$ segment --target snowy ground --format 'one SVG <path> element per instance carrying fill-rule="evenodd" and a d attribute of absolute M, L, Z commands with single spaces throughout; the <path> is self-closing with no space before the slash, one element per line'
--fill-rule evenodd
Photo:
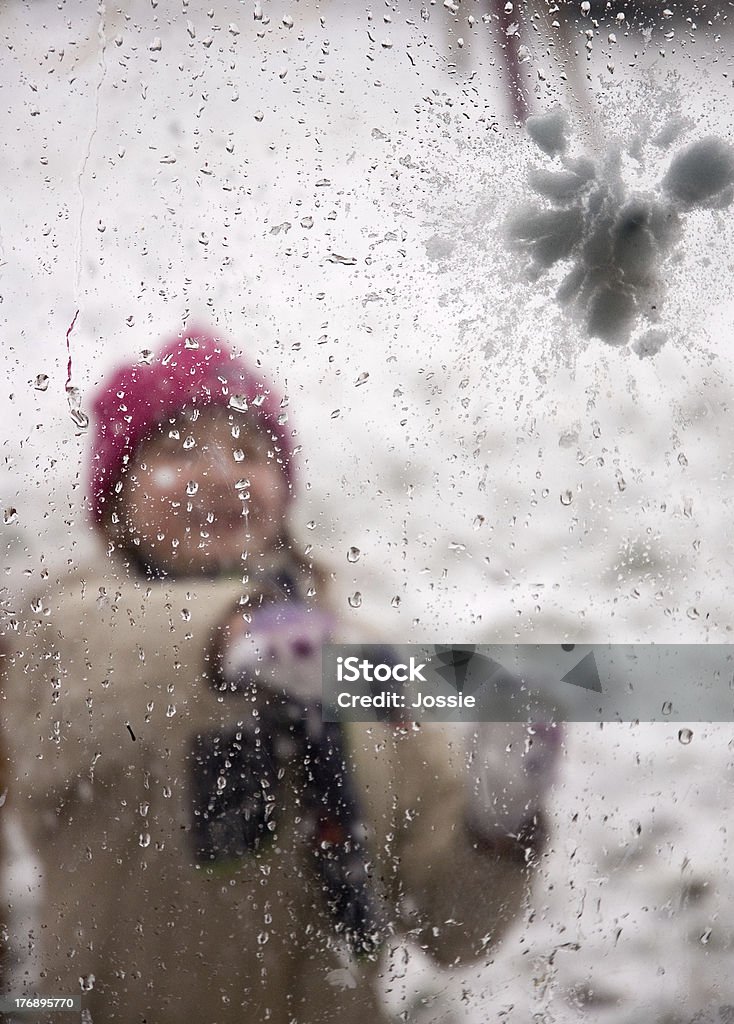
<path fill-rule="evenodd" d="M 510 119 L 499 52 L 477 6 L 474 26 L 437 4 L 288 4 L 212 3 L 211 12 L 169 0 L 105 4 L 9 0 L 0 11 L 3 214 L 0 223 L 0 336 L 6 361 L 5 474 L 0 484 L 9 574 L 30 589 L 45 568 L 55 575 L 90 558 L 91 542 L 82 506 L 86 438 L 70 417 L 65 390 L 69 324 L 73 383 L 84 398 L 109 367 L 192 319 L 214 324 L 284 382 L 303 457 L 300 532 L 335 569 L 344 612 L 405 641 L 549 639 L 700 642 L 729 641 L 732 364 L 729 345 L 731 224 L 726 210 L 690 212 L 680 241 L 663 264 L 667 342 L 653 359 L 586 338 L 555 302 L 553 281 L 531 281 L 503 241 L 507 214 L 531 194 L 525 180 L 539 153 Z M 727 860 L 734 726 L 694 726 L 690 744 L 679 743 L 677 726 L 569 727 L 563 780 L 555 795 L 553 846 L 527 916 L 489 966 L 443 977 L 412 964 L 406 986 L 432 999 L 408 1019 L 444 1021 L 727 1021 L 734 1005 L 730 927 L 734 882 Z M 547 33 L 531 31 L 523 71 L 537 111 L 562 101 L 573 113 L 578 155 L 600 156 L 615 136 L 630 150 L 622 166 L 630 188 L 646 189 L 666 171 L 667 150 L 636 159 L 633 147 L 679 118 L 684 141 L 728 134 L 734 32 L 709 9 L 696 24 L 662 17 L 644 32 L 619 21 L 573 38 L 582 58 L 567 72 L 577 91 L 569 95 Z M 363 552 L 356 565 L 345 560 L 351 544 Z"/>

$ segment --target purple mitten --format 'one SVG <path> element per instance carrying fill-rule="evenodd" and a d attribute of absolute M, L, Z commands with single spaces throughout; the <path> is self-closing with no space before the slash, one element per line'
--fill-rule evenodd
<path fill-rule="evenodd" d="M 221 669 L 224 681 L 231 690 L 242 690 L 256 685 L 301 702 L 310 702 L 321 697 L 322 687 L 322 646 L 330 641 L 334 625 L 333 618 L 326 613 L 299 602 L 284 602 L 265 606 L 253 611 L 250 624 L 243 621 L 241 633 L 233 635 L 223 652 Z"/>

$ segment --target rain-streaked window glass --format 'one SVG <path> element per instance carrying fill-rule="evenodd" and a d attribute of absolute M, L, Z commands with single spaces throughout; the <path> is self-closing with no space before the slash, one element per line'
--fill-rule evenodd
<path fill-rule="evenodd" d="M 734 759 L 734 672 L 727 647 L 731 637 L 731 253 L 734 156 L 731 129 L 733 9 L 729 2 L 420 0 L 367 5 L 336 0 L 120 0 L 6 0 L 0 11 L 2 163 L 0 326 L 5 368 L 0 615 L 0 1012 L 10 1021 L 323 1024 L 465 1022 L 724 1022 L 734 1018 L 728 816 Z M 476 695 L 490 683 L 507 713 L 491 713 Z M 538 672 L 551 688 L 535 700 Z"/>

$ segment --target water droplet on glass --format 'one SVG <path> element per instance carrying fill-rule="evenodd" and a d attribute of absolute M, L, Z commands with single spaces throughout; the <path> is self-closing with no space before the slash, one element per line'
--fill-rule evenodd
<path fill-rule="evenodd" d="M 177 712 L 176 706 L 173 704 L 168 704 L 166 711 L 166 717 L 171 718 L 175 716 Z"/>
<path fill-rule="evenodd" d="M 93 990 L 96 979 L 95 975 L 90 973 L 91 974 L 79 977 L 79 983 L 82 992 L 87 992 Z"/>
<path fill-rule="evenodd" d="M 140 351 L 140 361 L 145 364 L 148 365 L 152 364 L 154 356 L 153 351 L 147 348 Z"/>
<path fill-rule="evenodd" d="M 146 832 L 139 834 L 139 844 L 141 848 L 146 848 L 150 845 L 151 839 L 150 834 Z"/>
<path fill-rule="evenodd" d="M 45 374 L 41 373 L 36 376 L 34 383 L 34 389 L 44 392 L 48 389 L 49 377 Z"/>
<path fill-rule="evenodd" d="M 66 391 L 67 397 L 67 401 L 71 417 L 78 429 L 85 430 L 89 424 L 89 418 L 81 409 L 81 397 L 78 388 L 67 385 Z"/>
<path fill-rule="evenodd" d="M 347 556 L 347 561 L 351 563 L 355 563 L 359 560 L 361 553 L 360 549 L 356 547 L 352 546 L 348 549 Z"/>
<path fill-rule="evenodd" d="M 391 607 L 396 608 L 400 607 L 401 600 L 400 596 L 397 595 L 392 598 L 391 602 Z"/>
<path fill-rule="evenodd" d="M 476 531 L 481 528 L 485 521 L 485 516 L 477 514 L 473 521 L 473 527 Z"/>
<path fill-rule="evenodd" d="M 248 410 L 249 406 L 247 399 L 244 395 L 235 394 L 230 397 L 228 405 L 233 409 L 240 412 L 245 412 Z"/>
<path fill-rule="evenodd" d="M 329 262 L 346 266 L 355 266 L 357 263 L 357 259 L 352 256 L 344 255 L 331 252 L 327 259 Z"/>
<path fill-rule="evenodd" d="M 358 591 L 348 597 L 348 603 L 350 607 L 355 608 L 359 608 L 362 604 L 362 594 Z"/>
<path fill-rule="evenodd" d="M 359 386 L 365 383 L 369 378 L 369 372 L 365 371 L 360 373 L 358 377 L 355 382 L 355 386 Z"/>
<path fill-rule="evenodd" d="M 17 520 L 17 510 L 12 506 L 5 509 L 3 513 L 3 521 L 5 525 L 9 525 L 15 523 Z"/>
<path fill-rule="evenodd" d="M 681 744 L 686 745 L 690 744 L 693 737 L 693 733 L 691 729 L 687 728 L 684 728 L 678 731 L 678 739 Z"/>
<path fill-rule="evenodd" d="M 668 701 L 665 701 L 662 706 L 662 714 L 666 716 L 672 714 L 672 702 Z"/>
<path fill-rule="evenodd" d="M 184 621 L 190 621 L 191 617 L 190 609 L 186 608 L 182 608 L 181 612 L 181 616 Z"/>
<path fill-rule="evenodd" d="M 194 481 L 188 481 L 186 487 L 186 491 L 187 495 L 195 495 L 199 489 L 199 485 Z"/>
<path fill-rule="evenodd" d="M 568 506 L 572 503 L 573 497 L 571 490 L 566 490 L 560 493 L 560 501 L 563 506 Z"/>
<path fill-rule="evenodd" d="M 78 430 L 86 430 L 89 425 L 89 417 L 84 412 L 79 409 L 72 409 L 70 412 L 71 418 Z"/>
<path fill-rule="evenodd" d="M 183 447 L 185 450 L 189 450 L 195 446 L 195 440 L 193 436 L 189 435 L 185 439 L 183 443 Z"/>

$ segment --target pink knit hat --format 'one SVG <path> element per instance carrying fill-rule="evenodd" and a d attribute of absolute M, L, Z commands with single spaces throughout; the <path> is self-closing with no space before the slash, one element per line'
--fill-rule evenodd
<path fill-rule="evenodd" d="M 126 466 L 140 444 L 149 437 L 158 425 L 181 412 L 184 407 L 228 406 L 256 417 L 260 425 L 274 441 L 277 458 L 288 481 L 292 485 L 291 445 L 281 411 L 281 401 L 266 381 L 255 376 L 246 363 L 232 353 L 225 343 L 198 329 L 169 341 L 152 361 L 125 365 L 114 372 L 101 386 L 94 401 L 95 427 L 91 457 L 90 490 L 92 515 L 97 526 L 104 523 L 109 502 Z"/>

